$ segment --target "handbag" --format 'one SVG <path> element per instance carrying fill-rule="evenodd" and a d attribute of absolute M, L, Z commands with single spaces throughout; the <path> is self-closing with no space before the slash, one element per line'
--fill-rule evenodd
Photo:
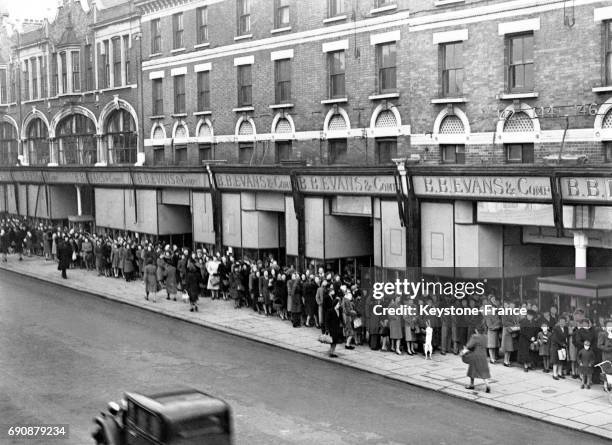
<path fill-rule="evenodd" d="M 530 351 L 534 351 L 534 352 L 539 350 L 539 345 L 538 341 L 533 341 L 535 342 L 531 342 L 529 347 Z"/>
<path fill-rule="evenodd" d="M 332 338 L 329 334 L 325 333 L 320 335 L 318 341 L 324 344 L 331 344 L 333 343 L 333 339 Z"/>
<path fill-rule="evenodd" d="M 565 348 L 561 348 L 557 350 L 558 359 L 561 361 L 565 361 L 567 358 L 567 352 Z"/>
<path fill-rule="evenodd" d="M 362 318 L 360 317 L 356 317 L 353 321 L 353 326 L 356 330 L 357 329 L 363 326 Z"/>
<path fill-rule="evenodd" d="M 460 355 L 463 362 L 463 363 L 467 364 L 471 364 L 472 360 L 472 351 L 466 348 L 465 348 L 460 351 Z"/>
<path fill-rule="evenodd" d="M 210 284 L 211 286 L 215 286 L 219 285 L 220 281 L 220 279 L 218 276 L 214 275 L 210 277 Z"/>
<path fill-rule="evenodd" d="M 72 261 L 76 261 L 77 259 L 77 253 L 74 251 L 72 254 Z"/>

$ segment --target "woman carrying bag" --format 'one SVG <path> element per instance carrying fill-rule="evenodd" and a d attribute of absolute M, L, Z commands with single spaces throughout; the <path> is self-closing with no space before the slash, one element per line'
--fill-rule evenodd
<path fill-rule="evenodd" d="M 333 302 L 333 307 L 326 312 L 325 323 L 326 328 L 331 338 L 330 348 L 328 353 L 331 358 L 339 357 L 335 353 L 336 345 L 343 342 L 343 316 L 340 298 L 336 297 Z"/>
<path fill-rule="evenodd" d="M 489 381 L 490 377 L 489 364 L 487 356 L 487 336 L 483 334 L 484 330 L 481 326 L 474 326 L 474 333 L 469 339 L 467 344 L 461 353 L 462 359 L 465 363 L 469 365 L 467 375 L 470 379 L 470 384 L 465 387 L 471 390 L 475 389 L 474 382 L 476 378 L 483 379 L 485 384 L 485 392 L 490 394 L 490 388 Z"/>
<path fill-rule="evenodd" d="M 567 352 L 569 336 L 568 330 L 566 326 L 566 317 L 561 317 L 552 332 L 550 339 L 550 361 L 553 366 L 553 380 L 565 379 L 563 372 L 563 367 L 567 359 Z"/>

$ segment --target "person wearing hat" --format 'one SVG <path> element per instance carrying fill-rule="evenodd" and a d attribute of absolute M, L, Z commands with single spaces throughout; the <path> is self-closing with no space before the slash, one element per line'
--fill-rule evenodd
<path fill-rule="evenodd" d="M 518 352 L 517 361 L 524 366 L 524 372 L 528 372 L 537 359 L 537 339 L 539 328 L 537 323 L 535 320 L 536 313 L 532 310 L 527 310 L 527 314 L 525 318 L 521 319 L 519 323 L 520 331 L 519 330 Z"/>
<path fill-rule="evenodd" d="M 173 259 L 171 253 L 168 249 L 163 256 L 165 264 L 164 271 L 165 283 L 167 295 L 167 300 L 174 299 L 172 300 L 177 301 L 176 295 L 178 291 L 177 280 L 177 270 L 174 264 Z"/>
<path fill-rule="evenodd" d="M 589 340 L 585 340 L 583 345 L 583 349 L 579 350 L 577 357 L 577 361 L 579 366 L 579 370 L 582 381 L 581 389 L 585 388 L 590 389 L 592 384 L 593 368 L 595 364 L 595 354 L 591 347 L 591 343 Z"/>

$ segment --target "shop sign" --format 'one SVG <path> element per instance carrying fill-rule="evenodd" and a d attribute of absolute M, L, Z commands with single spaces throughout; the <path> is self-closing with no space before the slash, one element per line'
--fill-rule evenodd
<path fill-rule="evenodd" d="M 595 201 L 612 202 L 612 178 L 594 177 L 590 178 L 586 177 L 565 177 L 561 179 L 561 185 L 563 200 L 566 202 L 580 201 L 578 202 L 591 201 Z"/>
<path fill-rule="evenodd" d="M 287 175 L 255 174 L 220 173 L 215 173 L 216 184 L 219 189 L 229 189 L 252 190 L 275 192 L 292 192 L 290 177 Z"/>
<path fill-rule="evenodd" d="M 45 178 L 45 182 L 49 183 L 72 184 L 83 184 L 87 183 L 87 176 L 85 172 L 66 171 L 48 170 L 42 173 Z"/>
<path fill-rule="evenodd" d="M 528 177 L 472 176 L 416 176 L 412 178 L 416 196 L 427 197 L 431 196 L 457 198 L 480 199 L 527 200 L 552 200 L 550 179 L 546 177 Z"/>
<path fill-rule="evenodd" d="M 203 173 L 175 173 L 153 172 L 133 172 L 134 184 L 140 186 L 169 187 L 192 188 L 207 188 L 209 184 L 207 175 Z"/>
<path fill-rule="evenodd" d="M 98 171 L 87 172 L 87 177 L 90 183 L 94 185 L 117 185 L 117 186 L 130 184 L 130 177 L 128 172 L 120 172 Z"/>
<path fill-rule="evenodd" d="M 327 175 L 323 176 L 305 175 L 299 177 L 299 185 L 300 191 L 307 193 L 355 194 L 366 195 L 385 195 L 396 194 L 396 189 L 395 178 L 392 176 L 361 176 Z"/>
<path fill-rule="evenodd" d="M 42 183 L 43 181 L 42 173 L 43 172 L 39 171 L 17 170 L 13 170 L 13 177 L 15 182 L 24 183 Z"/>

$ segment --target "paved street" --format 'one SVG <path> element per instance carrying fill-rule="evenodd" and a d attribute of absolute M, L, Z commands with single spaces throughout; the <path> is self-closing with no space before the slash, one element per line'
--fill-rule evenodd
<path fill-rule="evenodd" d="M 179 383 L 196 387 L 224 398 L 234 408 L 237 444 L 303 444 L 412 443 L 411 436 L 421 443 L 451 444 L 461 442 L 479 444 L 606 443 L 589 435 L 546 424 L 366 373 L 172 319 L 153 313 L 71 290 L 0 271 L 0 355 L 0 413 L 3 423 L 69 423 L 71 430 L 70 444 L 88 444 L 92 418 L 110 399 L 115 399 L 125 390 Z"/>

